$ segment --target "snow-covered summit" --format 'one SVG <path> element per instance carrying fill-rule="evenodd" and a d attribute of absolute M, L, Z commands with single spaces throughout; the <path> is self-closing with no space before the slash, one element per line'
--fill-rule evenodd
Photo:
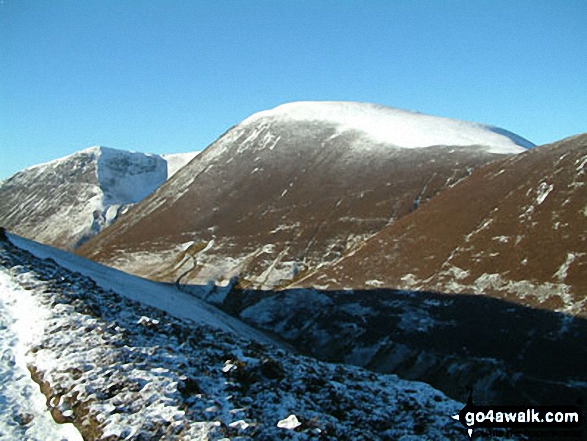
<path fill-rule="evenodd" d="M 49 167 L 54 167 L 64 162 L 70 161 L 74 159 L 88 157 L 96 158 L 101 165 L 107 167 L 112 165 L 117 169 L 116 162 L 128 162 L 123 158 L 127 158 L 129 164 L 132 168 L 129 172 L 133 173 L 140 169 L 146 158 L 152 158 L 158 162 L 158 158 L 165 160 L 166 166 L 166 179 L 170 178 L 178 171 L 201 152 L 197 151 L 183 153 L 161 154 L 162 155 L 117 149 L 100 145 L 94 145 L 69 155 L 31 166 L 23 170 L 37 170 Z"/>
<path fill-rule="evenodd" d="M 485 146 L 491 153 L 518 153 L 535 146 L 531 142 L 509 131 L 489 125 L 435 116 L 368 103 L 327 101 L 322 102 L 309 101 L 287 103 L 271 109 L 257 113 L 246 119 L 242 124 L 255 124 L 266 118 L 281 121 L 319 121 L 336 125 L 339 131 L 357 130 L 365 133 L 376 142 L 408 148 L 428 147 L 437 145 L 458 146 L 478 145 Z"/>
<path fill-rule="evenodd" d="M 157 155 L 117 150 L 109 148 L 100 147 L 96 150 L 97 174 L 99 184 L 108 199 L 115 204 L 137 203 L 159 187 L 167 178 L 167 163 L 164 159 Z"/>

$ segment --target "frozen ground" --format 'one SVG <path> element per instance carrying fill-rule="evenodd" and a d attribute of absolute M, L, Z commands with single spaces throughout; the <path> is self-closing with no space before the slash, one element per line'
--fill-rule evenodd
<path fill-rule="evenodd" d="M 9 245 L 1 245 L 0 252 L 3 305 L 15 298 L 32 302 L 38 307 L 26 330 L 14 324 L 14 319 L 24 310 L 16 305 L 7 316 L 2 337 L 10 335 L 22 343 L 27 365 L 41 385 L 52 412 L 61 421 L 72 422 L 87 439 L 252 439 L 401 439 L 467 439 L 464 429 L 450 417 L 463 407 L 426 384 L 401 380 L 392 375 L 378 375 L 359 368 L 328 364 L 292 354 L 276 347 L 258 343 L 245 336 L 222 330 L 222 320 L 213 325 L 194 318 L 177 318 L 161 310 L 119 295 L 83 274 L 83 265 L 73 272 L 48 259 L 41 260 L 27 252 Z M 47 434 L 31 435 L 30 439 L 61 439 Z M 7 377 L 20 375 L 15 368 Z M 25 430 L 32 430 L 29 422 L 24 424 Z M 126 289 L 132 290 L 132 282 L 127 282 Z M 27 341 L 25 335 L 35 336 Z"/>
<path fill-rule="evenodd" d="M 130 299 L 159 309 L 177 318 L 197 320 L 201 323 L 245 336 L 257 342 L 273 344 L 274 340 L 259 332 L 249 326 L 212 306 L 183 292 L 176 290 L 173 286 L 165 285 L 130 275 L 115 269 L 85 259 L 73 254 L 14 235 L 10 235 L 12 242 L 19 247 L 30 252 L 41 259 L 51 259 L 69 271 L 80 273 L 92 279 L 102 288 L 116 292 Z"/>
<path fill-rule="evenodd" d="M 0 299 L 0 440 L 50 439 L 55 440 L 81 441 L 82 437 L 72 424 L 56 424 L 47 409 L 45 396 L 40 392 L 39 387 L 31 378 L 27 365 L 27 348 L 34 344 L 33 338 L 39 336 L 27 331 L 31 322 L 43 319 L 35 314 L 42 311 L 31 296 L 12 281 L 9 275 L 2 271 L 0 275 L 0 291 L 3 295 Z"/>

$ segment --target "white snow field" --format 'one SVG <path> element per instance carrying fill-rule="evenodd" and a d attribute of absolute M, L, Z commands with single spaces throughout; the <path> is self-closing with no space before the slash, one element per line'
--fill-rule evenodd
<path fill-rule="evenodd" d="M 74 424 L 85 439 L 166 439 L 189 440 L 251 439 L 330 440 L 380 439 L 414 440 L 419 439 L 443 440 L 468 439 L 465 430 L 451 417 L 464 406 L 425 384 L 401 380 L 393 375 L 380 375 L 355 367 L 329 364 L 293 354 L 276 345 L 260 343 L 260 335 L 209 307 L 200 309 L 201 302 L 194 299 L 191 307 L 178 295 L 170 298 L 173 288 L 163 287 L 157 298 L 154 284 L 103 268 L 79 258 L 9 235 L 11 240 L 30 249 L 31 253 L 7 243 L 0 243 L 1 300 L 7 313 L 3 315 L 2 344 L 13 341 L 25 358 L 25 366 L 40 384 L 53 414 L 61 421 Z M 18 428 L 31 440 L 75 439 L 70 432 L 53 435 L 52 423 L 42 424 L 37 414 L 46 414 L 41 405 L 38 411 L 20 408 L 2 413 L 2 428 L 9 425 L 15 414 L 32 416 L 20 421 Z M 24 374 L 10 368 L 4 375 L 10 384 L 4 389 L 15 390 L 14 377 Z M 147 302 L 139 302 L 144 293 Z"/>

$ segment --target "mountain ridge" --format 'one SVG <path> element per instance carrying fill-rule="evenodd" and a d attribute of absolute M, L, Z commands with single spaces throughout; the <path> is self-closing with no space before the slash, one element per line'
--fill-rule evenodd
<path fill-rule="evenodd" d="M 370 121 L 375 111 L 377 127 L 386 121 L 391 124 L 388 113 L 415 116 L 411 113 L 357 103 L 295 103 L 253 115 L 226 132 L 169 181 L 125 216 L 124 224 L 118 223 L 78 250 L 80 254 L 135 274 L 162 281 L 188 283 L 225 282 L 237 274 L 253 286 L 270 288 L 286 283 L 326 261 L 336 260 L 345 251 L 466 176 L 474 169 L 504 155 L 491 152 L 482 136 L 468 145 L 442 146 L 443 137 L 435 138 L 433 145 L 407 148 L 378 141 L 359 127 L 333 123 L 332 114 L 324 121 L 318 121 L 311 115 L 301 120 L 282 116 L 293 106 L 297 112 L 318 106 L 319 112 L 342 106 L 342 113 L 353 118 L 358 110 L 366 110 L 366 122 Z M 469 123 L 463 123 L 467 130 L 498 137 L 511 148 L 514 144 L 511 139 Z M 439 119 L 431 116 L 437 129 Z M 523 151 L 522 147 L 515 145 L 513 151 Z"/>

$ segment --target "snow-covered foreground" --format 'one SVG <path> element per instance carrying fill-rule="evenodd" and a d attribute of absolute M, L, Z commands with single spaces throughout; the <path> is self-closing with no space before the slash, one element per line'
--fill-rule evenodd
<path fill-rule="evenodd" d="M 464 429 L 450 417 L 463 407 L 426 384 L 401 380 L 392 375 L 378 375 L 359 368 L 321 363 L 251 339 L 195 319 L 179 318 L 106 289 L 80 271 L 73 272 L 48 259 L 43 260 L 9 244 L 0 244 L 1 298 L 5 309 L 10 304 L 1 336 L 2 340 L 17 341 L 26 364 L 45 395 L 53 416 L 60 421 L 73 423 L 86 439 L 183 439 L 187 440 L 248 439 L 467 439 Z M 33 422 L 22 421 L 19 430 L 26 430 L 30 439 L 71 439 L 69 434 L 39 434 L 45 427 L 35 415 Z M 23 374 L 15 368 L 4 375 L 10 383 Z M 19 409 L 20 414 L 33 414 L 31 410 Z"/>
<path fill-rule="evenodd" d="M 39 387 L 31 378 L 27 365 L 28 356 L 27 349 L 35 344 L 35 339 L 41 337 L 38 331 L 42 331 L 45 309 L 36 304 L 35 297 L 12 281 L 11 276 L 4 271 L 0 271 L 0 291 L 2 295 L 0 299 L 0 440 L 45 439 L 75 441 L 83 439 L 72 424 L 56 424 L 47 409 L 45 396 L 40 392 Z"/>

